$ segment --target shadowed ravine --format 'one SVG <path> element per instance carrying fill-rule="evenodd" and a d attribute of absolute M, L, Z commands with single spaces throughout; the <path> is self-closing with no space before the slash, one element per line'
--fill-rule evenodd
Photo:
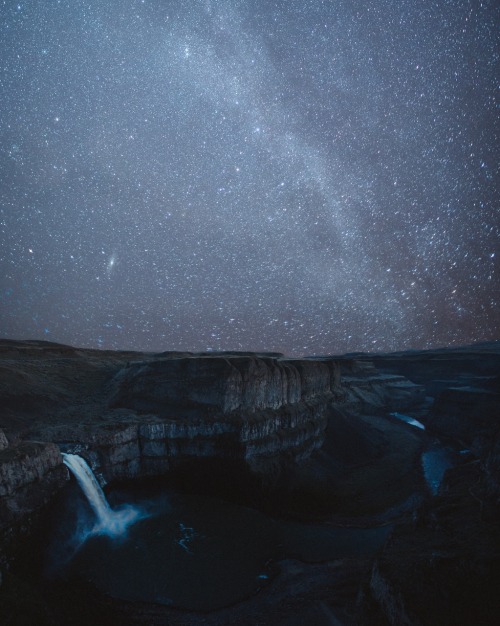
<path fill-rule="evenodd" d="M 212 497 L 161 491 L 157 495 L 151 494 L 147 501 L 135 501 L 137 494 L 121 490 L 119 500 L 127 499 L 129 510 L 136 511 L 136 518 L 120 528 L 111 520 L 109 530 L 98 524 L 99 531 L 84 532 L 89 523 L 88 512 L 74 507 L 75 494 L 69 494 L 60 514 L 60 521 L 47 556 L 47 567 L 51 577 L 90 581 L 102 592 L 122 600 L 150 602 L 200 611 L 219 609 L 251 596 L 273 579 L 277 572 L 276 562 L 290 557 L 306 563 L 322 562 L 353 557 L 370 557 L 379 549 L 390 532 L 390 526 L 363 529 L 334 527 L 277 520 L 252 508 L 237 505 Z M 62 544 L 74 545 L 74 553 L 68 562 L 61 562 L 57 546 Z M 115 512 L 109 506 L 110 518 Z M 144 513 L 139 520 L 139 510 Z"/>
<path fill-rule="evenodd" d="M 500 581 L 498 377 L 500 354 L 497 344 L 455 351 L 290 359 L 274 354 L 150 354 L 86 351 L 56 344 L 6 341 L 0 344 L 2 423 L 0 431 L 0 622 L 49 625 L 126 624 L 179 625 L 338 624 L 345 626 L 468 626 L 472 623 L 495 624 L 500 608 L 497 591 Z"/>

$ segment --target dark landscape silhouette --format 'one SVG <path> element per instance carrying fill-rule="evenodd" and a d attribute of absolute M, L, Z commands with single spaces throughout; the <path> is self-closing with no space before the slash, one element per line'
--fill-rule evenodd
<path fill-rule="evenodd" d="M 287 624 L 462 625 L 495 623 L 499 613 L 500 551 L 500 445 L 499 342 L 492 342 L 463 348 L 295 359 L 272 353 L 144 353 L 86 350 L 45 341 L 0 341 L 1 448 L 0 453 L 0 554 L 2 623 L 73 624 Z"/>

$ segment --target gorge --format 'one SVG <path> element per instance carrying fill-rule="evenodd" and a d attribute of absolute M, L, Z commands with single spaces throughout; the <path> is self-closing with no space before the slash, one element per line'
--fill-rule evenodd
<path fill-rule="evenodd" d="M 368 624 L 440 624 L 493 623 L 498 610 L 500 481 L 499 386 L 500 345 L 496 343 L 455 350 L 291 359 L 274 353 L 142 353 L 84 350 L 44 341 L 0 341 L 0 555 L 2 623 L 66 623 L 235 624 L 267 623 Z M 76 509 L 85 507 L 65 466 L 77 463 L 87 482 L 93 480 L 75 454 L 90 466 L 97 479 L 92 496 L 103 529 L 128 527 L 129 542 L 122 545 L 128 563 L 132 549 L 140 552 L 149 566 L 131 565 L 133 584 L 118 585 L 119 574 L 126 569 L 111 541 L 97 531 L 61 576 L 46 576 L 51 556 L 42 547 L 72 533 Z M 149 555 L 171 555 L 185 582 L 160 594 L 138 593 L 139 572 L 165 572 L 166 557 L 145 559 Z M 204 582 L 205 597 L 189 593 L 189 574 Z M 111 552 L 116 556 L 111 575 L 94 563 L 112 563 Z M 206 553 L 194 575 L 191 569 L 204 544 Z M 87 527 L 96 530 L 95 518 L 86 511 Z M 202 575 L 212 563 L 219 576 Z M 102 486 L 111 501 L 111 509 L 100 495 Z M 218 578 L 226 583 L 209 587 Z"/>

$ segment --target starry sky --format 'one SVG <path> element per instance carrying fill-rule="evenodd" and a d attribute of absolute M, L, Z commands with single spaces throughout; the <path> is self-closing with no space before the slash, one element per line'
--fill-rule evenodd
<path fill-rule="evenodd" d="M 86 347 L 147 350 L 264 350 L 296 355 L 427 348 L 500 338 L 499 139 L 498 105 L 500 8 L 491 0 L 42 0 L 0 1 L 0 336 L 48 340 Z"/>

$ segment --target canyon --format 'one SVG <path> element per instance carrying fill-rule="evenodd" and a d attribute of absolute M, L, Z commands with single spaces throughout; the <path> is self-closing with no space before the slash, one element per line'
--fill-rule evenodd
<path fill-rule="evenodd" d="M 293 619 L 315 623 L 366 624 L 448 624 L 489 623 L 499 608 L 494 589 L 499 581 L 500 437 L 499 342 L 461 349 L 374 355 L 361 354 L 297 359 L 274 353 L 147 353 L 88 350 L 48 342 L 0 340 L 0 593 L 6 618 L 36 609 L 17 600 L 24 584 L 32 596 L 43 592 L 45 599 L 37 604 L 41 623 L 66 623 L 75 606 L 87 605 L 79 623 L 88 623 L 92 615 L 103 615 L 111 623 L 293 623 Z M 74 587 L 61 586 L 72 600 L 56 610 L 59 590 L 34 578 L 24 582 L 27 562 L 39 553 L 38 542 L 46 535 L 50 511 L 72 485 L 62 454 L 79 455 L 88 462 L 102 487 L 111 490 L 117 486 L 168 482 L 167 488 L 214 495 L 258 509 L 272 516 L 328 526 L 370 527 L 395 526 L 377 555 L 312 563 L 281 559 L 275 581 L 256 595 L 229 607 L 205 614 L 152 604 L 127 603 Z M 457 460 L 445 474 L 436 496 L 431 494 L 422 473 L 422 454 L 436 439 L 453 450 Z M 397 417 L 403 414 L 421 422 L 427 430 L 414 429 Z"/>

